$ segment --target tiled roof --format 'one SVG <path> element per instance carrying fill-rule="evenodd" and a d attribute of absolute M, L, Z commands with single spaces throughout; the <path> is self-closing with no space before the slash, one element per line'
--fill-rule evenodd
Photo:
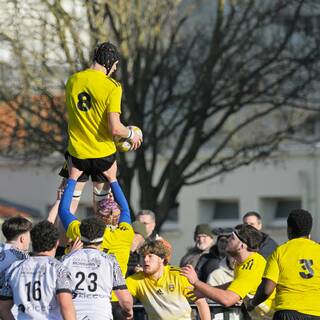
<path fill-rule="evenodd" d="M 12 207 L 8 207 L 0 204 L 0 218 L 8 218 L 17 216 L 21 216 L 26 218 L 30 217 L 30 214 L 27 213 L 16 208 Z"/>
<path fill-rule="evenodd" d="M 27 218 L 30 217 L 40 217 L 41 215 L 40 211 L 36 209 L 21 205 L 20 204 L 5 200 L 1 199 L 0 200 L 0 218 L 7 218 L 17 216 L 22 216 Z"/>
<path fill-rule="evenodd" d="M 65 120 L 61 118 L 61 114 L 65 114 L 64 96 L 60 95 L 50 98 L 46 96 L 34 95 L 29 102 L 24 101 L 21 97 L 17 97 L 13 100 L 5 102 L 0 100 L 0 148 L 4 150 L 10 146 L 14 145 L 15 150 L 23 147 L 28 135 L 32 134 L 32 129 L 27 127 L 30 126 L 37 129 L 40 133 L 53 135 L 59 141 L 64 139 L 61 135 L 61 129 L 58 124 L 60 122 Z M 58 112 L 52 112 L 53 109 Z"/>

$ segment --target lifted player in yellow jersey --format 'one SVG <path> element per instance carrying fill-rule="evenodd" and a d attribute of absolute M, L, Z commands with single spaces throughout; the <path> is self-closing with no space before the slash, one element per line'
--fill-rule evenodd
<path fill-rule="evenodd" d="M 155 240 L 146 243 L 140 250 L 144 258 L 143 263 L 143 271 L 135 274 L 127 278 L 127 286 L 131 294 L 138 299 L 143 305 L 148 315 L 148 319 L 153 320 L 176 320 L 191 319 L 191 310 L 188 299 L 195 301 L 199 311 L 200 319 L 205 320 L 211 319 L 209 307 L 205 299 L 198 299 L 193 292 L 193 287 L 184 276 L 180 276 L 180 268 L 172 267 L 167 265 L 168 255 L 170 254 L 169 249 L 165 246 L 161 240 Z"/>
<path fill-rule="evenodd" d="M 260 283 L 266 264 L 266 260 L 258 253 L 260 243 L 262 239 L 262 234 L 252 226 L 248 225 L 239 225 L 228 239 L 228 243 L 226 249 L 227 253 L 233 257 L 236 261 L 236 265 L 234 271 L 235 275 L 234 280 L 230 283 L 219 287 L 213 287 L 199 280 L 194 268 L 190 265 L 182 268 L 182 275 L 186 276 L 190 282 L 200 294 L 226 307 L 230 307 L 244 299 L 254 295 Z M 258 315 L 261 320 L 270 311 L 273 296 L 264 303 L 259 306 Z"/>
<path fill-rule="evenodd" d="M 140 137 L 134 134 L 134 131 L 124 126 L 120 121 L 122 89 L 120 83 L 111 78 L 112 73 L 116 70 L 120 59 L 119 54 L 115 46 L 108 42 L 98 45 L 94 53 L 93 63 L 90 68 L 72 75 L 68 80 L 66 87 L 66 99 L 68 115 L 68 131 L 69 135 L 68 152 L 71 156 L 80 160 L 87 159 L 91 159 L 108 157 L 116 152 L 113 136 L 119 136 L 125 138 L 131 139 L 133 144 L 133 149 L 137 149 L 141 142 Z M 102 163 L 100 168 L 103 169 Z"/>
<path fill-rule="evenodd" d="M 307 211 L 299 209 L 290 212 L 287 221 L 287 231 L 289 241 L 279 246 L 272 254 L 269 259 L 260 285 L 255 296 L 248 304 L 248 308 L 251 309 L 269 297 L 276 288 L 274 320 L 303 320 L 320 319 L 320 248 L 319 244 L 310 239 L 310 234 L 312 226 L 312 215 Z"/>

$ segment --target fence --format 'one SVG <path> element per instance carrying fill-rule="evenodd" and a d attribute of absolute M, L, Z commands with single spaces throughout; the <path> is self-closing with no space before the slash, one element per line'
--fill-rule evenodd
<path fill-rule="evenodd" d="M 241 307 L 236 306 L 227 308 L 213 303 L 208 303 L 211 313 L 212 319 L 217 320 L 243 320 L 245 319 L 242 313 Z M 143 306 L 143 305 L 137 303 L 137 304 L 134 305 L 134 319 L 137 320 L 148 320 L 148 317 Z M 198 314 L 196 305 L 194 304 L 190 304 L 190 305 L 192 309 L 192 319 L 195 320 L 200 320 L 200 318 Z"/>

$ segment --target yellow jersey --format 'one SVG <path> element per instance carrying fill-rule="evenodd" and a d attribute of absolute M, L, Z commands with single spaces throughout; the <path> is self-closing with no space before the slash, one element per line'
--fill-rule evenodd
<path fill-rule="evenodd" d="M 247 298 L 252 298 L 255 294 L 259 285 L 260 285 L 266 264 L 266 260 L 259 253 L 253 252 L 243 263 L 235 265 L 234 275 L 234 279 L 230 285 L 229 284 L 228 290 L 232 291 L 238 295 L 244 300 Z M 267 300 L 259 305 L 253 312 L 261 316 L 265 314 L 269 313 L 272 307 L 274 298 L 274 292 Z"/>
<path fill-rule="evenodd" d="M 101 250 L 106 252 L 115 256 L 118 262 L 122 272 L 123 277 L 125 277 L 127 271 L 131 245 L 134 237 L 134 232 L 132 227 L 129 223 L 125 222 L 121 222 L 118 227 L 114 229 L 110 227 L 106 227 L 103 238 L 103 241 L 101 246 Z M 67 237 L 73 240 L 80 236 L 80 226 L 81 222 L 77 220 L 73 220 L 69 225 L 66 233 Z"/>
<path fill-rule="evenodd" d="M 196 300 L 196 299 L 193 293 L 193 287 L 189 282 L 186 277 L 180 275 L 180 268 L 169 266 L 165 266 L 163 275 L 157 280 L 150 277 L 142 272 L 137 273 L 128 277 L 126 281 L 128 289 L 132 295 L 138 299 L 143 305 L 148 315 L 148 319 L 153 320 L 178 320 L 191 319 L 191 309 L 188 300 Z"/>
<path fill-rule="evenodd" d="M 68 132 L 69 136 L 68 151 L 71 155 L 79 159 L 102 158 L 110 155 L 116 152 L 116 148 L 112 136 L 109 131 L 107 114 L 111 112 L 121 113 L 121 103 L 122 89 L 120 84 L 100 71 L 91 69 L 88 69 L 83 71 L 76 73 L 69 78 L 66 87 L 66 101 L 68 116 Z"/>
<path fill-rule="evenodd" d="M 320 245 L 312 240 L 304 238 L 295 238 L 279 246 L 270 256 L 263 277 L 271 280 L 277 284 L 276 289 L 275 306 L 275 310 L 294 310 L 309 315 L 320 316 Z"/>

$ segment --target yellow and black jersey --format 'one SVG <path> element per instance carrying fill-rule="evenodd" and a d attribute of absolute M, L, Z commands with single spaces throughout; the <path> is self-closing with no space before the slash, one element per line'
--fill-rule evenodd
<path fill-rule="evenodd" d="M 320 245 L 312 240 L 304 238 L 296 238 L 289 241 L 278 247 L 271 255 L 268 260 L 267 266 L 264 273 L 264 277 L 271 280 L 277 284 L 276 289 L 275 310 L 294 310 L 309 315 L 320 316 Z"/>
<path fill-rule="evenodd" d="M 130 223 L 125 222 L 121 222 L 118 227 L 114 229 L 110 227 L 106 227 L 103 238 L 101 249 L 106 252 L 115 256 L 120 266 L 122 273 L 123 277 L 125 277 L 127 271 L 131 245 L 134 237 L 134 232 L 132 227 Z M 80 236 L 80 226 L 81 222 L 77 220 L 73 220 L 69 225 L 66 233 L 67 237 L 73 240 Z"/>
<path fill-rule="evenodd" d="M 160 279 L 156 280 L 146 275 L 142 271 L 131 276 L 126 279 L 127 286 L 131 294 L 138 299 L 144 306 L 150 320 L 160 319 L 177 320 L 191 319 L 191 309 L 188 300 L 194 301 L 196 298 L 193 292 L 193 287 L 189 282 L 186 277 L 180 275 L 180 268 L 169 266 L 165 266 L 163 274 Z"/>
<path fill-rule="evenodd" d="M 234 279 L 230 285 L 229 284 L 228 290 L 235 292 L 242 299 L 248 298 L 252 298 L 256 292 L 258 287 L 261 283 L 262 277 L 266 264 L 266 260 L 260 254 L 255 252 L 250 255 L 242 264 L 237 264 L 234 271 Z M 267 300 L 258 306 L 256 311 L 264 314 L 270 312 L 274 298 L 274 293 Z"/>
<path fill-rule="evenodd" d="M 69 137 L 68 152 L 73 156 L 79 159 L 83 159 L 100 158 L 108 156 L 116 152 L 116 150 L 113 138 L 109 131 L 107 114 L 111 112 L 121 113 L 121 102 L 122 90 L 121 86 L 118 82 L 104 74 L 103 72 L 91 69 L 87 69 L 71 76 L 66 85 L 66 100 L 68 115 L 68 129 Z"/>

